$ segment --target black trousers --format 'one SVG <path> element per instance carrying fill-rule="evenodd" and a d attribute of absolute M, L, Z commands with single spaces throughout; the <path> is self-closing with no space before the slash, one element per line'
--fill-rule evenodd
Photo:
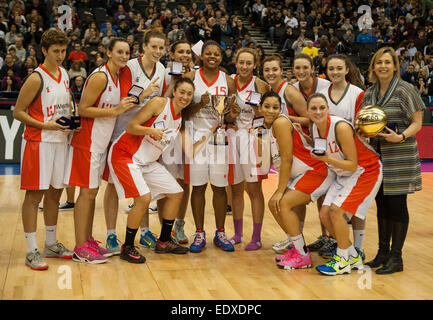
<path fill-rule="evenodd" d="M 377 207 L 377 215 L 378 219 L 392 220 L 396 222 L 409 223 L 409 216 L 407 206 L 407 194 L 397 195 L 383 195 L 383 182 L 375 198 Z"/>

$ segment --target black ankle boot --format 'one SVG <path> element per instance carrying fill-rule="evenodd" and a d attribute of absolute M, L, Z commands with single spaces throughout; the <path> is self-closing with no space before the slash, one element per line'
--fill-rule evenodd
<path fill-rule="evenodd" d="M 383 267 L 377 270 L 376 269 L 376 274 L 390 274 L 403 271 L 402 250 L 406 236 L 408 227 L 408 223 L 399 222 L 395 221 L 393 224 L 392 235 L 392 247 L 389 259 Z"/>
<path fill-rule="evenodd" d="M 378 228 L 379 244 L 379 248 L 378 252 L 376 256 L 373 260 L 364 264 L 372 268 L 377 268 L 385 264 L 388 260 L 390 256 L 390 242 L 392 231 L 392 220 L 380 219 L 378 217 Z"/>
<path fill-rule="evenodd" d="M 384 266 L 376 271 L 376 274 L 390 274 L 403 271 L 403 263 L 401 253 L 391 252 L 390 257 Z"/>

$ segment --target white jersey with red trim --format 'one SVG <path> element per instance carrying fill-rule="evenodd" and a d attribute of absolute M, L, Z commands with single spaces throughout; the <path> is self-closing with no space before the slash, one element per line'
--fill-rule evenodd
<path fill-rule="evenodd" d="M 41 76 L 41 82 L 42 80 L 40 91 L 34 101 L 28 106 L 27 113 L 33 118 L 41 122 L 45 123 L 57 118 L 64 116 L 68 116 L 70 113 L 69 77 L 67 72 L 64 68 L 60 67 L 58 69 L 59 74 L 57 80 L 42 64 L 34 70 Z M 26 125 L 24 131 L 24 139 L 28 141 L 34 141 L 56 143 L 66 143 L 68 139 L 68 133 L 60 130 L 46 130 Z"/>
<path fill-rule="evenodd" d="M 162 96 L 163 89 L 165 68 L 160 62 L 155 63 L 153 70 L 150 76 L 145 73 L 141 63 L 142 57 L 129 60 L 126 67 L 121 70 L 119 74 L 120 78 L 121 93 L 121 97 L 128 97 L 128 92 L 133 85 L 136 85 L 146 89 L 152 81 L 158 79 L 157 83 L 159 86 L 159 90 L 143 100 L 135 107 L 122 114 L 117 117 L 115 127 L 111 140 L 112 141 L 116 140 L 122 133 L 125 129 L 127 125 L 150 99 L 156 96 Z"/>
<path fill-rule="evenodd" d="M 292 128 L 292 138 L 293 144 L 292 148 L 293 156 L 291 174 L 291 179 L 309 170 L 313 170 L 314 168 L 326 166 L 323 162 L 315 159 L 311 157 L 310 153 L 312 148 L 305 139 L 302 134 L 301 135 L 293 125 Z M 271 129 L 270 140 L 270 147 L 271 157 L 274 168 L 278 171 L 280 170 L 281 162 L 281 156 L 278 145 L 278 142 L 273 133 L 273 129 Z M 282 114 L 282 116 L 292 123 L 287 115 Z"/>
<path fill-rule="evenodd" d="M 354 125 L 355 121 L 355 117 L 359 110 L 360 110 L 364 95 L 364 91 L 360 88 L 352 84 L 348 84 L 345 91 L 339 101 L 333 101 L 331 97 L 332 89 L 332 83 L 328 88 L 320 92 L 320 93 L 324 94 L 327 99 L 329 107 L 329 114 L 337 116 L 343 118 L 349 122 Z"/>
<path fill-rule="evenodd" d="M 228 96 L 228 86 L 226 77 L 225 73 L 219 70 L 216 76 L 211 83 L 207 83 L 205 79 L 201 68 L 195 72 L 194 81 L 195 88 L 194 92 L 193 103 L 200 103 L 202 95 L 207 91 L 211 95 L 221 95 Z M 207 129 L 211 128 L 218 123 L 218 117 L 213 107 L 209 105 L 209 106 L 201 108 L 198 112 L 193 115 L 192 118 L 194 130 Z"/>
<path fill-rule="evenodd" d="M 134 162 L 143 165 L 157 161 L 165 149 L 174 141 L 180 130 L 182 117 L 181 118 L 181 113 L 176 116 L 172 99 L 167 98 L 167 102 L 162 112 L 157 116 L 153 117 L 141 125 L 148 127 L 153 127 L 162 129 L 167 128 L 162 139 L 158 141 L 149 135 L 140 136 L 131 134 L 124 132 L 113 144 L 112 160 L 114 160 L 119 154 L 124 157 L 125 153 L 129 155 Z"/>
<path fill-rule="evenodd" d="M 112 134 L 115 126 L 116 117 L 109 117 L 91 118 L 81 117 L 81 124 L 82 128 L 80 132 L 75 131 L 71 141 L 71 146 L 92 152 L 99 153 L 104 153 L 107 149 Z M 103 109 L 109 109 L 119 104 L 120 100 L 120 95 L 119 74 L 115 83 L 107 64 L 96 69 L 92 73 L 87 79 L 88 80 L 94 74 L 100 72 L 104 73 L 107 78 L 107 84 L 95 103 L 92 107 Z M 85 91 L 87 88 L 87 80 L 86 82 L 84 89 Z"/>
<path fill-rule="evenodd" d="M 245 102 L 249 101 L 252 93 L 257 91 L 255 82 L 257 77 L 252 75 L 249 81 L 241 88 L 238 84 L 237 79 L 238 75 L 233 73 L 230 77 L 234 79 L 237 88 L 236 95 L 236 101 L 240 108 L 240 113 L 236 120 L 236 124 L 239 129 L 248 129 L 252 127 L 252 121 L 254 117 L 255 112 L 253 107 Z"/>
<path fill-rule="evenodd" d="M 365 168 L 370 165 L 379 161 L 379 156 L 370 145 L 366 143 L 364 139 L 359 137 L 355 132 L 351 123 L 341 117 L 333 116 L 328 115 L 327 126 L 327 131 L 325 136 L 323 137 L 320 136 L 317 126 L 313 123 L 312 130 L 313 138 L 323 138 L 327 140 L 327 153 L 333 158 L 342 160 L 346 159 L 338 140 L 336 136 L 336 128 L 337 124 L 341 122 L 345 122 L 349 124 L 352 128 L 355 139 L 355 145 L 357 152 L 358 162 L 358 166 Z M 354 173 L 351 171 L 346 171 L 328 164 L 328 167 L 338 175 L 341 176 L 350 176 Z"/>
<path fill-rule="evenodd" d="M 292 85 L 301 92 L 305 99 L 306 101 L 313 93 L 320 92 L 327 89 L 330 85 L 331 83 L 329 80 L 317 77 L 313 77 L 313 83 L 312 87 L 308 93 L 304 92 L 300 86 L 300 85 L 299 81 L 298 81 Z"/>

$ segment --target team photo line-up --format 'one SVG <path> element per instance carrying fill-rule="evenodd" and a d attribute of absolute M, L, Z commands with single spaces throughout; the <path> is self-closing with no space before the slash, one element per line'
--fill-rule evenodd
<path fill-rule="evenodd" d="M 287 238 L 273 244 L 276 266 L 281 269 L 312 268 L 311 252 L 316 251 L 328 261 L 315 267 L 323 275 L 340 275 L 367 265 L 381 275 L 403 271 L 402 251 L 409 223 L 407 195 L 421 189 L 421 171 L 415 135 L 421 129 L 424 104 L 415 87 L 400 78 L 399 61 L 392 47 L 382 47 L 373 55 L 369 68 L 369 88 L 365 89 L 358 70 L 347 56 L 339 54 L 328 56 L 326 69 L 328 80 L 314 76 L 313 58 L 303 53 L 293 59 L 293 72 L 298 81 L 292 85 L 284 80 L 281 56 L 275 54 L 266 56 L 261 62 L 255 48 L 241 48 L 235 56 L 236 74 L 229 75 L 221 69 L 222 47 L 213 40 L 204 41 L 195 59 L 191 44 L 185 40 L 176 41 L 170 48 L 170 62 L 167 68 L 159 61 L 164 53 L 166 36 L 158 30 L 147 31 L 142 42 L 142 55 L 130 60 L 130 47 L 125 38 L 112 38 L 106 49 L 106 62 L 87 77 L 78 107 L 70 91 L 68 74 L 62 66 L 69 40 L 63 31 L 53 28 L 42 33 L 41 44 L 44 61 L 28 77 L 21 88 L 13 113 L 15 118 L 25 124 L 21 155 L 21 188 L 25 193 L 22 209 L 22 218 L 27 247 L 25 264 L 35 271 L 49 269 L 45 257 L 57 257 L 90 264 L 106 263 L 113 254 L 131 263 L 144 263 L 147 259 L 136 249 L 135 240 L 138 231 L 141 244 L 159 253 L 183 254 L 200 252 L 206 247 L 205 216 L 205 192 L 210 181 L 216 228 L 212 243 L 222 250 L 230 252 L 243 240 L 244 193 L 249 194 L 254 232 L 244 250 L 258 250 L 262 247 L 261 234 L 266 204 Z M 74 206 L 75 247 L 71 251 L 57 240 L 57 224 L 60 198 L 63 190 L 79 187 L 79 194 Z M 379 249 L 374 259 L 366 263 L 363 249 L 365 217 L 374 199 L 377 207 Z M 107 235 L 106 244 L 94 239 L 93 232 L 95 201 L 103 179 L 106 185 L 103 201 Z M 303 235 L 306 207 L 311 202 L 316 202 L 322 233 L 315 242 L 307 245 Z M 116 228 L 119 200 L 130 199 L 124 243 L 117 239 Z M 271 172 L 272 167 L 278 174 L 277 188 L 269 199 L 263 199 L 262 182 Z M 39 252 L 36 239 L 38 206 L 43 208 L 45 227 L 45 242 L 43 252 Z M 161 229 L 158 237 L 149 230 L 149 206 L 156 200 Z M 184 220 L 189 203 L 191 205 L 196 231 L 191 244 L 184 232 Z M 233 214 L 234 234 L 230 239 L 224 232 L 229 203 Z M 368 125 L 382 125 L 379 131 L 369 132 Z M 256 75 L 258 68 L 262 68 L 263 80 Z M 362 124 L 359 120 L 361 113 L 367 116 Z"/>

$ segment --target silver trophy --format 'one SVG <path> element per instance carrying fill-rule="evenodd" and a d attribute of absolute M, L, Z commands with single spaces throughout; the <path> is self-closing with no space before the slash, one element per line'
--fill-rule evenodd
<path fill-rule="evenodd" d="M 228 145 L 228 142 L 225 131 L 222 127 L 224 120 L 225 115 L 230 112 L 230 107 L 236 97 L 234 96 L 212 95 L 210 98 L 210 103 L 214 111 L 218 117 L 218 124 L 219 126 L 216 133 L 215 132 L 213 144 L 216 145 Z"/>

